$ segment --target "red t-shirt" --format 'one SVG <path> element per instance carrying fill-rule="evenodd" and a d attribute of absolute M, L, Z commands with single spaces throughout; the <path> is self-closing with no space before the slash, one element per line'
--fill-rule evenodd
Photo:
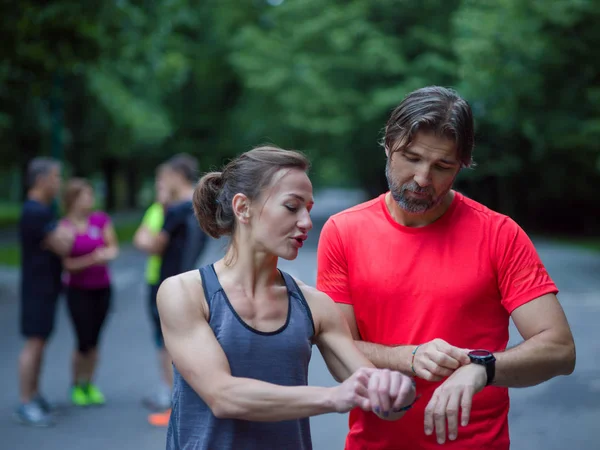
<path fill-rule="evenodd" d="M 385 195 L 332 216 L 324 226 L 319 240 L 317 287 L 337 302 L 353 305 L 359 332 L 364 341 L 391 346 L 421 344 L 438 337 L 460 348 L 483 349 L 496 352 L 505 350 L 509 336 L 509 317 L 514 309 L 545 294 L 558 292 L 525 232 L 510 218 L 493 211 L 456 192 L 455 198 L 445 214 L 429 226 L 414 228 L 400 225 L 391 216 L 385 203 Z M 426 436 L 424 432 L 424 410 L 438 384 L 417 379 L 417 392 L 423 395 L 399 421 L 383 421 L 373 414 L 357 409 L 350 412 L 350 429 L 346 445 L 347 450 L 439 449 L 435 436 Z M 508 417 L 509 404 L 508 389 L 490 386 L 474 396 L 470 424 L 466 427 L 459 426 L 458 437 L 455 441 L 447 440 L 443 447 L 448 450 L 483 449 L 505 450 L 509 448 Z"/>

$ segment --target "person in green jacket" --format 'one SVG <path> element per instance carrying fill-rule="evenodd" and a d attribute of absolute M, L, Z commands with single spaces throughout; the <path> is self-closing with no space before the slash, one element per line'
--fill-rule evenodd
<path fill-rule="evenodd" d="M 156 301 L 156 297 L 160 281 L 161 255 L 151 254 L 143 243 L 147 241 L 143 238 L 145 234 L 158 235 L 162 229 L 166 208 L 172 199 L 172 194 L 166 187 L 165 179 L 168 175 L 169 168 L 163 163 L 156 169 L 155 186 L 155 200 L 146 211 L 134 237 L 134 244 L 136 248 L 149 254 L 146 265 L 145 278 L 148 288 L 148 304 L 155 343 L 157 348 L 162 380 L 161 385 L 154 394 L 143 399 L 144 406 L 154 411 L 161 411 L 170 407 L 171 401 L 171 391 L 173 380 L 173 374 L 171 366 L 171 359 L 165 348 Z"/>

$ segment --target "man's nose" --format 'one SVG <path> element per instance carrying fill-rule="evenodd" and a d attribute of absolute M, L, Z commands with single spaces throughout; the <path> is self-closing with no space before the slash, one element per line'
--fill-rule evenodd
<path fill-rule="evenodd" d="M 425 167 L 418 170 L 414 177 L 414 181 L 421 187 L 424 188 L 429 187 L 432 183 L 431 176 L 431 172 L 429 168 Z"/>

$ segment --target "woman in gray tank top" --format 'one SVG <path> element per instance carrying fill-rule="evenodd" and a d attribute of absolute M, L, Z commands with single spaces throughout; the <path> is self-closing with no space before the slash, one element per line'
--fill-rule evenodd
<path fill-rule="evenodd" d="M 278 259 L 295 260 L 311 228 L 312 186 L 306 173 L 310 163 L 302 154 L 273 147 L 261 147 L 245 153 L 225 166 L 222 172 L 210 172 L 199 181 L 194 194 L 194 209 L 202 230 L 214 238 L 229 234 L 231 241 L 224 258 L 211 265 L 169 278 L 162 283 L 158 293 L 158 305 L 166 346 L 173 359 L 174 381 L 171 416 L 167 436 L 167 450 L 307 450 L 312 448 L 308 417 L 331 412 L 345 413 L 356 407 L 372 412 L 384 420 L 398 420 L 415 400 L 415 390 L 410 378 L 398 372 L 375 369 L 356 347 L 346 323 L 332 300 L 326 295 L 297 281 L 277 268 Z M 318 346 L 332 374 L 341 384 L 328 388 L 307 386 L 308 368 L 313 343 Z"/>

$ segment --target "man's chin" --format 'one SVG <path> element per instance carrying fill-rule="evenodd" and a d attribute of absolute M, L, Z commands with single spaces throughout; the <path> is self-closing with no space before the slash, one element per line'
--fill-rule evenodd
<path fill-rule="evenodd" d="M 410 214 L 415 215 L 421 215 L 427 213 L 434 207 L 430 204 L 425 205 L 423 204 L 417 204 L 410 202 L 398 201 L 397 203 L 400 208 L 404 211 Z"/>

